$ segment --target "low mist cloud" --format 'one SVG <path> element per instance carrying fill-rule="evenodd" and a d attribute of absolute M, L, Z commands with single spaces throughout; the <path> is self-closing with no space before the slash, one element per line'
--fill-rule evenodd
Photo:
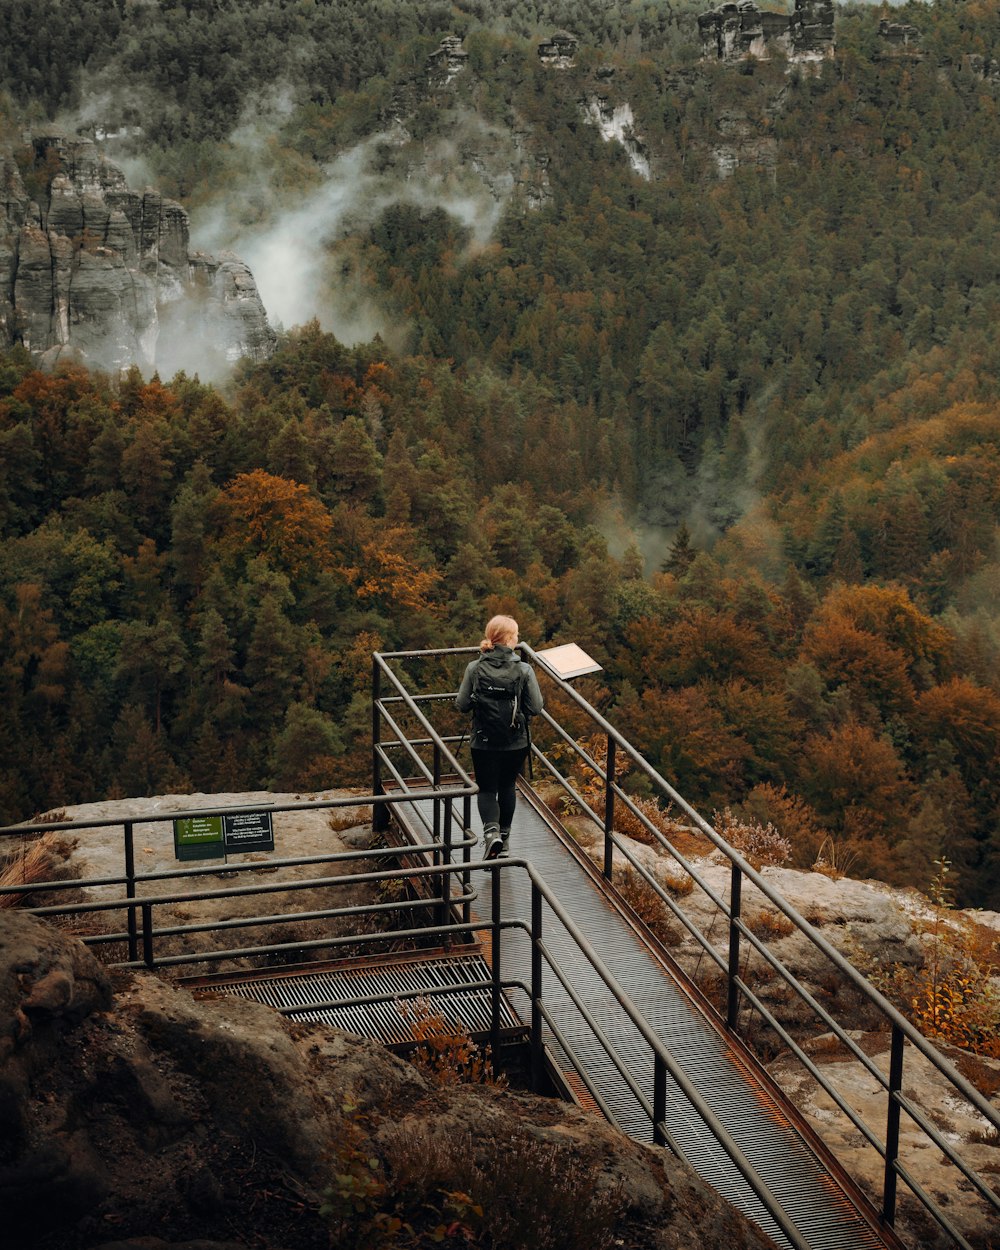
<path fill-rule="evenodd" d="M 493 191 L 478 174 L 462 164 L 457 144 L 444 138 L 419 147 L 419 161 L 411 150 L 396 163 L 393 159 L 410 139 L 401 127 L 370 137 L 337 158 L 328 168 L 322 185 L 304 196 L 290 197 L 265 184 L 253 190 L 260 207 L 260 225 L 241 224 L 226 203 L 192 218 L 192 244 L 209 251 L 232 250 L 250 265 L 271 323 L 287 328 L 313 319 L 347 345 L 369 340 L 377 333 L 391 342 L 399 340 L 400 331 L 350 267 L 338 271 L 331 249 L 336 242 L 365 232 L 392 203 L 406 203 L 422 209 L 441 208 L 470 230 L 476 247 L 486 244 L 494 231 L 506 197 Z M 242 141 L 257 143 L 258 133 L 241 127 Z"/>

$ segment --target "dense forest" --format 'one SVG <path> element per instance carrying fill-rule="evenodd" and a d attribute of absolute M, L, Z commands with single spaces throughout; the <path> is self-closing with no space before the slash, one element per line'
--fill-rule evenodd
<path fill-rule="evenodd" d="M 196 379 L 39 372 L 16 347 L 0 364 L 0 734 L 0 814 L 7 819 L 101 795 L 364 783 L 371 650 L 473 642 L 492 611 L 513 610 L 530 642 L 578 640 L 605 665 L 581 686 L 694 805 L 773 820 L 806 865 L 821 855 L 859 874 L 924 885 L 941 855 L 953 861 L 961 901 L 996 907 L 1000 891 L 1000 356 L 1000 236 L 994 190 L 1000 179 L 1000 84 L 989 75 L 1000 32 L 998 2 L 910 4 L 892 14 L 921 28 L 923 58 L 883 56 L 876 9 L 838 9 L 837 55 L 812 71 L 783 63 L 699 64 L 693 9 L 661 4 L 176 3 L 47 3 L 48 23 L 0 0 L 4 130 L 81 106 L 116 79 L 142 104 L 144 154 L 168 190 L 196 208 L 235 161 L 230 136 L 257 92 L 281 83 L 288 99 L 264 155 L 268 177 L 307 191 L 332 159 L 405 107 L 413 136 L 438 137 L 469 112 L 530 134 L 546 171 L 548 197 L 530 211 L 511 199 L 486 247 L 442 207 L 400 202 L 329 246 L 331 266 L 354 273 L 406 334 L 405 346 L 344 345 L 314 322 L 284 332 L 277 355 L 214 389 Z M 613 95 L 630 104 L 655 172 L 646 181 L 580 117 L 579 100 L 599 65 L 614 67 Z M 413 88 L 428 54 L 449 31 L 464 35 L 470 71 L 447 96 Z M 578 70 L 555 73 L 539 65 L 533 46 L 557 24 L 579 35 Z M 645 520 L 669 526 L 653 558 L 627 536 Z M 741 160 L 723 175 L 717 153 L 742 134 Z"/>

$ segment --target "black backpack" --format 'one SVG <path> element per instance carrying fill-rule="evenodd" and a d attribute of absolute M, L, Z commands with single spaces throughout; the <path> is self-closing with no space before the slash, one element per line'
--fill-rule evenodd
<path fill-rule="evenodd" d="M 518 664 L 499 668 L 479 663 L 473 676 L 472 693 L 473 728 L 480 740 L 487 744 L 488 749 L 509 749 L 526 728 L 526 719 L 521 707 L 521 699 L 526 677 Z"/>

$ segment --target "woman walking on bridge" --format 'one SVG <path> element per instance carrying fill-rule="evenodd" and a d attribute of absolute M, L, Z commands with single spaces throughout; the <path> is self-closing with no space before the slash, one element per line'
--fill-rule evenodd
<path fill-rule="evenodd" d="M 518 640 L 518 625 L 510 616 L 496 615 L 488 623 L 480 648 L 481 654 L 467 666 L 456 701 L 459 711 L 473 713 L 471 748 L 474 776 L 479 787 L 477 806 L 483 825 L 485 858 L 491 859 L 508 854 L 510 832 L 516 804 L 516 781 L 529 750 L 528 717 L 541 712 L 543 701 L 533 669 L 513 652 Z"/>

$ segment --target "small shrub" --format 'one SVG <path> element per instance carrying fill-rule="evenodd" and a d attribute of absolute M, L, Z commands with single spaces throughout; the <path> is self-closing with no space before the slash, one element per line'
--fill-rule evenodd
<path fill-rule="evenodd" d="M 563 817 L 570 817 L 577 816 L 582 814 L 582 809 L 580 804 L 572 795 L 567 792 L 561 792 L 556 799 L 556 805 L 558 809 L 558 813 Z"/>
<path fill-rule="evenodd" d="M 740 818 L 727 807 L 721 812 L 714 812 L 713 818 L 716 829 L 722 838 L 743 855 L 754 868 L 759 870 L 762 866 L 779 866 L 787 862 L 791 856 L 792 849 L 790 844 L 769 821 L 764 824 L 752 818 Z"/>
<path fill-rule="evenodd" d="M 615 807 L 615 831 L 647 845 L 660 845 L 657 840 L 643 821 L 627 806 L 619 800 Z M 652 826 L 669 839 L 673 828 L 674 823 L 667 810 L 663 809 L 654 798 L 639 796 L 630 796 L 630 800 Z"/>
<path fill-rule="evenodd" d="M 769 783 L 761 783 L 754 787 L 741 805 L 742 814 L 764 824 L 771 823 L 792 846 L 792 866 L 803 868 L 811 866 L 819 853 L 818 849 L 823 837 L 819 815 L 802 798 L 789 792 L 784 785 L 777 787 Z"/>
<path fill-rule="evenodd" d="M 393 1217 L 381 1209 L 387 1189 L 379 1160 L 366 1150 L 365 1123 L 354 1105 L 344 1104 L 345 1117 L 333 1162 L 334 1174 L 331 1183 L 323 1192 L 320 1214 L 330 1225 L 333 1244 L 346 1250 L 365 1250 L 369 1247 L 384 1247 L 394 1244 L 392 1239 L 402 1231 L 401 1222 L 394 1229 L 388 1226 Z"/>
<path fill-rule="evenodd" d="M 926 940 L 926 957 L 919 969 L 897 964 L 887 969 L 875 968 L 870 974 L 873 983 L 899 1006 L 918 1028 L 930 1038 L 941 1040 L 987 1058 L 1000 1058 L 1000 995 L 996 982 L 998 967 L 992 933 L 980 934 L 980 926 L 954 912 L 949 879 L 950 863 L 943 859 L 936 862 L 936 872 L 928 890 L 933 909 L 932 919 L 921 927 Z"/>
<path fill-rule="evenodd" d="M 440 1086 L 464 1083 L 474 1083 L 504 1086 L 508 1083 L 502 1074 L 494 1074 L 490 1060 L 489 1047 L 483 1050 L 478 1047 L 463 1024 L 447 1020 L 440 1014 L 433 1011 L 425 999 L 419 999 L 414 1002 L 404 1004 L 401 1009 L 409 1024 L 417 1045 L 409 1057 L 411 1062 Z"/>

